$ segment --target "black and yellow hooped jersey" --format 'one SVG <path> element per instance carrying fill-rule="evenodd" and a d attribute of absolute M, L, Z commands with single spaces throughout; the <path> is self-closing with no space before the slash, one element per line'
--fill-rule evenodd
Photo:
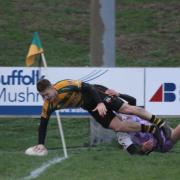
<path fill-rule="evenodd" d="M 48 119 L 52 112 L 58 109 L 72 108 L 75 107 L 81 107 L 82 103 L 83 103 L 81 90 L 82 82 L 78 80 L 71 80 L 67 79 L 65 80 L 60 81 L 53 85 L 53 87 L 57 90 L 58 94 L 56 98 L 55 98 L 53 102 L 49 102 L 48 100 L 45 101 L 42 110 L 41 117 Z"/>

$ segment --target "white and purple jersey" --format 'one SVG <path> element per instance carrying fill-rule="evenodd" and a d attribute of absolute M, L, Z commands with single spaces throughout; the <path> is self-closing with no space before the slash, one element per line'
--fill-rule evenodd
<path fill-rule="evenodd" d="M 148 133 L 139 132 L 127 133 L 118 132 L 117 134 L 118 138 L 118 141 L 124 148 L 125 149 L 132 144 L 143 145 L 143 143 L 149 140 L 152 140 L 154 144 L 154 146 L 153 150 L 155 151 L 162 152 L 166 152 L 170 151 L 174 144 L 172 141 L 166 139 L 162 131 L 161 130 L 161 135 L 163 139 L 163 146 L 161 147 L 158 142 L 152 134 Z M 121 118 L 124 120 L 128 120 L 143 124 L 150 124 L 149 122 L 142 119 L 138 117 L 133 115 L 134 116 L 126 116 L 122 115 Z"/>

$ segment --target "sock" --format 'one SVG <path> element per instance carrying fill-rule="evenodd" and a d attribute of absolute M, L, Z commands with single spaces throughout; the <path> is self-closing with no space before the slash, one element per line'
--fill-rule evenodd
<path fill-rule="evenodd" d="M 156 126 L 154 125 L 149 125 L 141 124 L 141 132 L 148 132 L 154 134 L 156 130 Z"/>
<path fill-rule="evenodd" d="M 159 129 L 160 128 L 166 123 L 162 120 L 163 119 L 158 118 L 154 115 L 152 115 L 152 117 L 150 121 L 152 123 L 157 125 Z"/>

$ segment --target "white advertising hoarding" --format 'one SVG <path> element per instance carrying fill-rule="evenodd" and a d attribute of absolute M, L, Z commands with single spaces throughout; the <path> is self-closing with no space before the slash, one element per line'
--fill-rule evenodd
<path fill-rule="evenodd" d="M 53 68 L 41 69 L 41 73 L 38 68 L 10 67 L 0 67 L 0 115 L 37 115 L 40 113 L 41 107 L 43 103 L 42 99 L 36 90 L 36 84 L 38 80 L 44 76 L 49 79 L 50 79 L 52 83 L 65 79 L 77 79 L 93 84 L 100 84 L 116 90 L 122 93 L 130 94 L 138 99 L 137 104 L 140 106 L 144 106 L 144 68 L 77 68 L 71 68 L 67 67 L 63 68 Z M 78 109 L 72 109 L 70 110 L 62 110 L 62 114 L 67 115 L 80 115 L 85 112 Z"/>
<path fill-rule="evenodd" d="M 180 115 L 180 68 L 146 68 L 146 73 L 145 71 L 146 76 L 145 85 L 145 100 L 146 98 L 145 104 L 145 108 L 149 111 L 155 113 L 153 114 L 162 115 L 170 115 L 168 116 L 175 115 Z"/>

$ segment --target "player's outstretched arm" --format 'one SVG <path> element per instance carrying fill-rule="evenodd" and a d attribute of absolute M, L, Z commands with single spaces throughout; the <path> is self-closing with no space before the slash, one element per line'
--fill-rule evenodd
<path fill-rule="evenodd" d="M 49 119 L 48 119 L 41 117 L 40 122 L 39 128 L 38 131 L 38 144 L 44 144 L 45 142 L 46 135 L 48 123 Z"/>
<path fill-rule="evenodd" d="M 135 106 L 136 106 L 136 98 L 135 98 L 131 96 L 126 94 L 122 94 L 112 89 L 108 89 L 104 92 L 108 95 L 111 96 L 116 96 L 121 98 L 128 102 L 128 104 Z"/>
<path fill-rule="evenodd" d="M 44 146 L 46 134 L 47 128 L 48 123 L 49 119 L 44 119 L 46 118 L 41 117 L 39 128 L 38 135 L 38 145 L 36 145 L 27 149 L 25 152 L 26 155 L 43 156 L 48 154 L 48 152 L 45 146 Z"/>
<path fill-rule="evenodd" d="M 134 155 L 147 155 L 151 152 L 149 151 L 147 151 L 143 150 L 141 146 L 133 144 L 132 144 L 126 149 L 129 154 Z"/>

